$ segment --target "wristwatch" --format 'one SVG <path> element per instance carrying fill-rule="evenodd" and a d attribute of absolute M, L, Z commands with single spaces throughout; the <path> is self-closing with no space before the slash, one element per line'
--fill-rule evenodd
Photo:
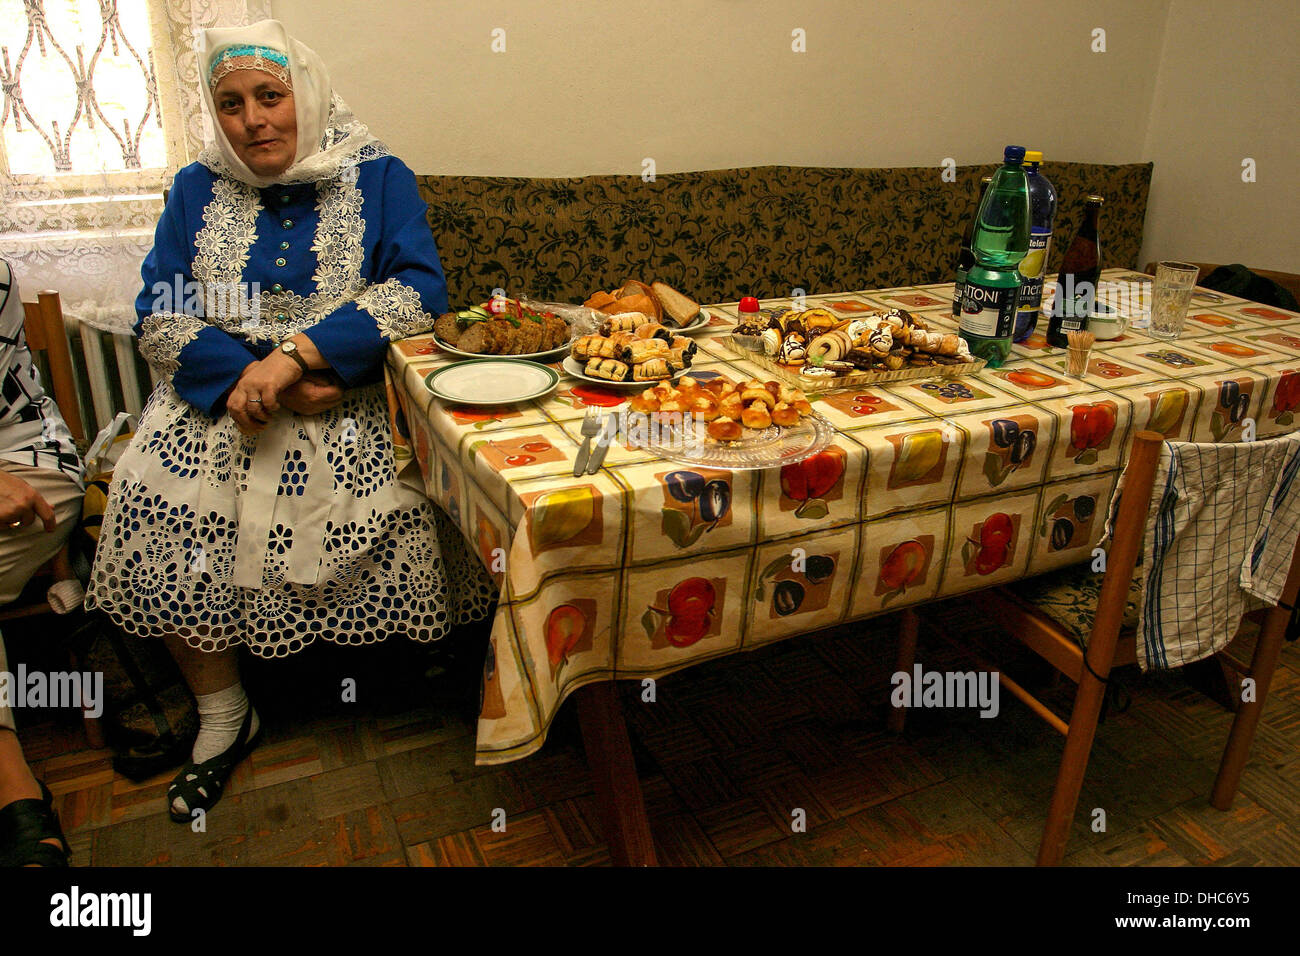
<path fill-rule="evenodd" d="M 279 351 L 291 358 L 299 365 L 304 372 L 310 371 L 309 366 L 300 353 L 296 344 L 292 341 L 283 341 L 279 347 Z"/>

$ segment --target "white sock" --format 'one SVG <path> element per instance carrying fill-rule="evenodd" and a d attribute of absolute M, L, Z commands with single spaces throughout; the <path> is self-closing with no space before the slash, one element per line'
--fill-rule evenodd
<path fill-rule="evenodd" d="M 240 682 L 213 694 L 195 695 L 200 727 L 190 758 L 196 763 L 201 763 L 219 755 L 235 743 L 250 705 Z M 183 799 L 178 797 L 173 800 L 173 806 L 178 812 L 187 813 L 188 808 Z M 256 733 L 259 726 L 258 716 L 254 710 L 250 728 L 249 739 Z"/>
<path fill-rule="evenodd" d="M 234 744 L 250 705 L 241 683 L 235 683 L 229 687 L 211 694 L 195 696 L 200 724 L 200 728 L 192 752 L 192 761 L 200 763 L 217 756 Z M 250 736 L 258 729 L 258 719 L 255 712 L 250 730 Z"/>

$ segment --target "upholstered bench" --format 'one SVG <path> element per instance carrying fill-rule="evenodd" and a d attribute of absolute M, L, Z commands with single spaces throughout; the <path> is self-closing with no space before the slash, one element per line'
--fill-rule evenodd
<path fill-rule="evenodd" d="M 729 301 L 746 294 L 772 298 L 802 287 L 808 294 L 951 280 L 963 226 L 972 213 L 979 180 L 996 166 L 957 167 L 955 182 L 943 182 L 940 168 L 846 168 L 760 167 L 665 174 L 648 183 L 639 176 L 608 175 L 555 179 L 448 176 L 417 176 L 446 273 L 453 306 L 483 300 L 495 287 L 557 301 L 583 301 L 593 290 L 617 287 L 627 277 L 664 280 L 702 302 Z M 1092 192 L 1106 197 L 1101 224 L 1103 265 L 1137 267 L 1152 166 L 1048 163 L 1043 168 L 1058 190 L 1059 204 L 1049 276 L 1054 274 L 1080 220 L 1084 197 Z"/>

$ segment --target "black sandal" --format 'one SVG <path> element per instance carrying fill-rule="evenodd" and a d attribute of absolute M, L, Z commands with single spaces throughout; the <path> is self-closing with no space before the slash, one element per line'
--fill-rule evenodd
<path fill-rule="evenodd" d="M 43 797 L 17 800 L 0 809 L 0 866 L 11 867 L 36 866 L 54 868 L 67 868 L 70 850 L 59 823 L 57 814 L 52 807 L 52 795 L 44 783 L 38 781 Z M 53 838 L 59 840 L 59 847 L 41 841 Z"/>
<path fill-rule="evenodd" d="M 168 814 L 175 823 L 190 823 L 195 809 L 202 809 L 206 814 L 221 798 L 226 782 L 236 766 L 256 747 L 261 735 L 261 728 L 250 738 L 254 710 L 251 704 L 235 741 L 225 752 L 200 763 L 190 762 L 173 780 L 167 791 Z M 174 801 L 179 796 L 189 809 L 184 813 L 178 813 L 174 808 Z"/>

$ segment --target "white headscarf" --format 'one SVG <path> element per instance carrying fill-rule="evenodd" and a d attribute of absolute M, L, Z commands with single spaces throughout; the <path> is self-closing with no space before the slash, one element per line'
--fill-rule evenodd
<path fill-rule="evenodd" d="M 385 146 L 369 134 L 368 127 L 357 121 L 342 99 L 333 94 L 329 76 L 318 54 L 287 34 L 279 20 L 268 19 L 243 27 L 213 28 L 202 31 L 199 42 L 200 82 L 204 104 L 212 121 L 214 139 L 200 154 L 199 161 L 214 171 L 260 188 L 277 183 L 307 182 L 333 178 L 345 167 L 389 153 Z M 220 51 L 234 45 L 264 46 L 284 53 L 288 59 L 297 123 L 297 148 L 293 163 L 279 175 L 270 178 L 258 176 L 238 157 L 222 129 L 207 76 Z"/>

